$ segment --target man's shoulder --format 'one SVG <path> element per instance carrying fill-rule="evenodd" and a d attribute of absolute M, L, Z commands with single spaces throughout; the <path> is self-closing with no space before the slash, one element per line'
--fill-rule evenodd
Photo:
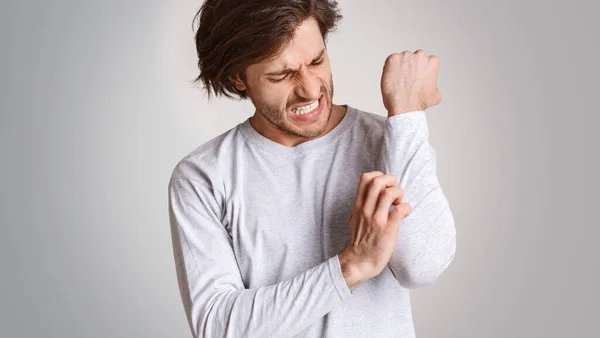
<path fill-rule="evenodd" d="M 240 124 L 210 139 L 197 147 L 180 159 L 172 170 L 171 179 L 187 179 L 197 181 L 208 185 L 219 177 L 219 170 L 230 161 L 231 163 L 232 153 L 244 143 L 243 138 L 239 133 Z"/>
<path fill-rule="evenodd" d="M 357 117 L 355 122 L 357 126 L 366 132 L 370 132 L 383 131 L 386 121 L 387 117 L 370 111 L 361 109 L 360 108 L 352 107 L 356 112 Z"/>
<path fill-rule="evenodd" d="M 373 112 L 369 110 L 365 110 L 358 108 L 354 107 L 354 108 L 358 113 L 359 118 L 363 120 L 364 122 L 369 123 L 376 123 L 381 124 L 385 123 L 385 121 L 387 117 Z"/>

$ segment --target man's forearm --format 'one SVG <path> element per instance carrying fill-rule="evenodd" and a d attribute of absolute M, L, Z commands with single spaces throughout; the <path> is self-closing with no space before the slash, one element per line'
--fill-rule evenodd
<path fill-rule="evenodd" d="M 413 209 L 410 215 L 401 221 L 396 247 L 389 264 L 400 283 L 407 287 L 415 288 L 433 283 L 449 265 L 455 254 L 456 244 L 454 219 L 437 177 L 437 164 L 435 151 L 428 141 L 429 133 L 425 112 L 420 110 L 387 117 L 382 156 L 382 172 L 396 175 L 399 179 L 399 185 L 404 191 L 403 202 L 410 203 Z"/>
<path fill-rule="evenodd" d="M 191 323 L 193 332 L 195 337 L 217 337 L 228 336 L 243 337 L 292 336 L 329 312 L 351 296 L 341 272 L 338 258 L 334 256 L 321 264 L 312 268 L 293 278 L 273 285 L 250 289 L 236 289 L 232 285 L 228 291 L 226 284 L 222 284 L 217 288 L 210 286 L 212 296 L 204 301 L 191 295 L 192 302 L 186 309 L 190 318 L 194 318 Z M 179 287 L 186 287 L 183 283 Z"/>

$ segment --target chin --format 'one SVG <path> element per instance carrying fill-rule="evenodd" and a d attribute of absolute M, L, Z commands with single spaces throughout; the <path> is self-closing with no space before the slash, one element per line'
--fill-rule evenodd
<path fill-rule="evenodd" d="M 310 125 L 306 127 L 302 128 L 302 133 L 305 137 L 310 138 L 316 138 L 324 135 L 327 131 L 332 110 L 331 106 L 325 106 L 323 111 L 320 115 L 316 121 Z"/>

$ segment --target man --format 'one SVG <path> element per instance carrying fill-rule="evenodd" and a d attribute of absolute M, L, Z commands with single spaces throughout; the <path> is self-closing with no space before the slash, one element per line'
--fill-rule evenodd
<path fill-rule="evenodd" d="M 201 80 L 210 94 L 250 99 L 256 109 L 253 116 L 194 150 L 176 165 L 169 184 L 169 207 L 175 260 L 181 294 L 193 337 L 415 337 L 408 289 L 432 284 L 453 260 L 456 244 L 453 216 L 436 176 L 436 156 L 429 142 L 425 109 L 442 101 L 436 84 L 439 59 L 420 50 L 393 54 L 385 60 L 381 82 L 382 98 L 389 117 L 364 112 L 349 105 L 334 105 L 332 75 L 325 40 L 341 17 L 334 0 L 207 0 L 197 14 L 200 23 L 196 37 Z"/>

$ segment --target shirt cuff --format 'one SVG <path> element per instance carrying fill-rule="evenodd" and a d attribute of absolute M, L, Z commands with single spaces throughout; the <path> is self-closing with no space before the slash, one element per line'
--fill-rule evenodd
<path fill-rule="evenodd" d="M 343 301 L 351 297 L 353 294 L 349 288 L 342 274 L 341 265 L 337 254 L 328 260 L 328 264 L 332 282 L 338 294 Z"/>
<path fill-rule="evenodd" d="M 408 112 L 394 115 L 390 117 L 388 117 L 386 121 L 390 121 L 388 122 L 393 123 L 404 122 L 402 123 L 411 122 L 417 122 L 426 121 L 426 115 L 425 111 L 410 111 L 412 112 Z"/>

